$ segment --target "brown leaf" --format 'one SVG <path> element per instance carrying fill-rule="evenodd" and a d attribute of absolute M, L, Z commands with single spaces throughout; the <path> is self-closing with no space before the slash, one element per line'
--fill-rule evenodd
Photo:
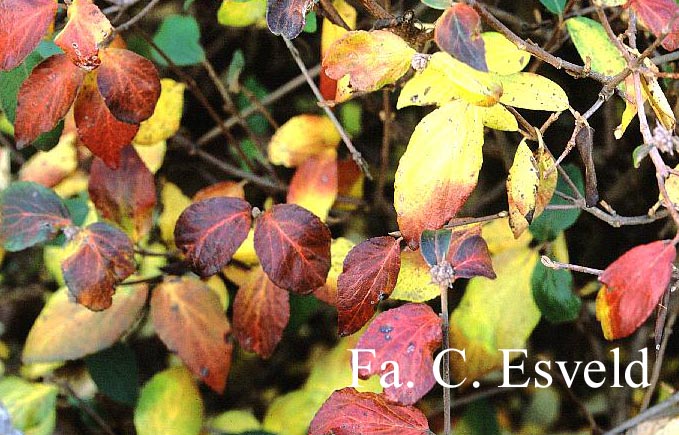
<path fill-rule="evenodd" d="M 58 5 L 56 0 L 0 0 L 0 70 L 11 70 L 17 66 L 32 52 L 53 22 Z"/>
<path fill-rule="evenodd" d="M 347 256 L 344 262 L 343 271 L 338 278 L 337 291 L 338 326 L 340 336 L 350 335 L 359 330 L 367 323 L 377 310 L 378 302 L 387 298 L 394 289 L 400 269 L 400 242 L 393 237 L 383 236 L 366 240 L 352 249 Z"/>
<path fill-rule="evenodd" d="M 208 286 L 198 279 L 169 277 L 165 281 L 154 289 L 150 305 L 153 324 L 160 338 L 170 350 L 176 352 L 193 373 L 200 378 L 217 393 L 223 393 L 230 368 L 233 345 L 228 340 L 231 328 L 217 296 Z"/>
<path fill-rule="evenodd" d="M 248 272 L 248 278 L 244 285 L 240 286 L 233 304 L 233 313 L 234 333 L 239 343 L 246 351 L 253 352 L 266 359 L 272 355 L 281 337 L 290 317 L 289 293 L 273 284 L 260 267 L 256 267 Z"/>
<path fill-rule="evenodd" d="M 116 119 L 132 124 L 137 124 L 149 118 L 153 113 L 161 91 L 160 81 L 154 65 L 148 60 L 128 50 L 109 48 L 102 51 L 102 63 L 98 70 L 97 79 L 99 90 L 104 99 L 107 106 Z"/>
<path fill-rule="evenodd" d="M 484 40 L 481 36 L 481 20 L 479 15 L 472 7 L 462 3 L 455 3 L 445 11 L 435 24 L 435 41 L 440 48 L 459 60 L 478 70 L 487 72 L 486 56 Z"/>
<path fill-rule="evenodd" d="M 193 204 L 186 208 L 177 220 L 174 232 L 175 244 L 187 257 L 197 271 L 202 276 L 210 276 L 220 271 L 231 259 L 233 255 L 246 238 L 251 226 L 251 205 L 240 198 L 226 197 L 216 197 L 207 199 Z"/>
<path fill-rule="evenodd" d="M 245 199 L 244 182 L 225 181 L 223 182 L 216 183 L 198 191 L 192 198 L 193 202 L 198 202 L 205 199 L 217 197 L 233 197 L 243 199 Z"/>
<path fill-rule="evenodd" d="M 115 286 L 121 282 L 135 271 L 134 252 L 132 243 L 125 233 L 105 223 L 94 223 L 79 232 L 71 242 L 76 251 L 64 261 L 61 266 L 65 282 L 77 302 L 94 311 L 103 310 L 111 306 Z"/>
<path fill-rule="evenodd" d="M 255 249 L 264 270 L 271 280 L 278 286 L 294 293 L 301 294 L 308 294 L 325 283 L 330 267 L 330 251 L 331 235 L 327 226 L 317 217 L 303 208 L 293 204 L 277 204 L 261 215 L 258 219 L 254 235 L 254 243 Z"/>
<path fill-rule="evenodd" d="M 99 8 L 90 0 L 72 0 L 67 9 L 68 21 L 66 25 L 54 40 L 55 44 L 61 48 L 70 58 L 73 63 L 83 69 L 90 71 L 98 67 L 101 62 L 99 58 L 99 44 L 109 38 L 114 29 L 109 21 Z"/>
<path fill-rule="evenodd" d="M 15 127 L 16 147 L 21 149 L 37 138 L 41 134 L 52 130 L 66 114 L 73 103 L 84 76 L 84 72 L 70 61 L 66 55 L 60 54 L 48 58 L 35 67 L 30 75 L 22 85 L 18 94 Z"/>
<path fill-rule="evenodd" d="M 154 177 L 139 156 L 131 144 L 121 150 L 121 164 L 117 170 L 110 169 L 101 159 L 95 159 L 91 165 L 88 189 L 90 197 L 101 216 L 118 224 L 136 241 L 143 239 L 149 232 L 153 223 L 153 210 L 156 204 L 156 193 Z"/>
<path fill-rule="evenodd" d="M 393 385 L 384 389 L 384 394 L 387 400 L 406 405 L 412 405 L 421 399 L 436 383 L 432 370 L 433 364 L 432 352 L 442 345 L 442 320 L 428 305 L 410 303 L 397 308 L 383 312 L 372 322 L 363 334 L 356 347 L 360 349 L 375 349 L 376 357 L 364 352 L 358 354 L 359 377 L 366 379 L 373 375 L 391 371 L 395 368 L 390 364 L 382 365 L 387 361 L 396 361 L 400 371 L 400 381 L 404 384 L 399 387 Z M 393 376 L 387 376 L 389 382 L 395 382 Z M 361 367 L 370 365 L 369 369 Z"/>

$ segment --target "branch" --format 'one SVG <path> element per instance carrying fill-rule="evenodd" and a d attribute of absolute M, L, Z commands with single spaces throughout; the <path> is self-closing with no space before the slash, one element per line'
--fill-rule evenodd
<path fill-rule="evenodd" d="M 677 392 L 664 401 L 652 407 L 612 429 L 604 433 L 603 435 L 616 435 L 625 432 L 625 431 L 634 427 L 645 421 L 662 414 L 674 407 L 679 401 L 679 392 Z"/>

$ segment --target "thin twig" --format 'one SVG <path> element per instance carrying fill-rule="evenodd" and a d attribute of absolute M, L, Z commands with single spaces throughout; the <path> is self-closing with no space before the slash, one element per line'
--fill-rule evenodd
<path fill-rule="evenodd" d="M 640 409 L 641 412 L 647 409 L 653 396 L 659 380 L 666 349 L 671 334 L 678 315 L 677 308 L 675 307 L 668 318 L 664 328 L 662 341 L 660 347 L 657 351 L 649 386 L 645 393 Z"/>
<path fill-rule="evenodd" d="M 158 4 L 160 0 L 151 0 L 143 9 L 128 21 L 116 27 L 116 32 L 121 33 L 127 30 L 135 24 L 151 11 L 152 8 Z"/>
<path fill-rule="evenodd" d="M 85 401 L 80 398 L 73 389 L 68 383 L 64 381 L 60 381 L 56 380 L 57 385 L 58 385 L 67 392 L 68 396 L 76 402 L 79 408 L 83 410 L 89 417 L 93 419 L 100 428 L 108 435 L 116 435 L 109 424 L 99 415 L 97 411 L 93 408 Z"/>
<path fill-rule="evenodd" d="M 560 269 L 571 270 L 577 272 L 586 273 L 599 276 L 603 273 L 603 270 L 597 269 L 576 265 L 555 261 L 551 259 L 548 256 L 544 255 L 540 257 L 542 264 L 547 267 L 556 270 L 562 270 Z"/>
<path fill-rule="evenodd" d="M 630 419 L 627 420 L 621 424 L 603 434 L 604 435 L 616 435 L 624 432 L 627 430 L 637 426 L 641 423 L 654 417 L 662 414 L 674 407 L 679 401 L 679 392 L 677 392 L 664 401 L 652 407 Z"/>
<path fill-rule="evenodd" d="M 451 219 L 443 228 L 453 228 L 476 223 L 481 223 L 503 218 L 508 217 L 508 211 L 502 211 L 495 214 L 485 216 L 477 217 L 455 218 Z"/>

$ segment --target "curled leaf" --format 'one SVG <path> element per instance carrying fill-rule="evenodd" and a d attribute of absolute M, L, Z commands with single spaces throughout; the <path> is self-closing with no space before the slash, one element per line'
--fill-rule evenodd
<path fill-rule="evenodd" d="M 56 37 L 54 41 L 69 57 L 75 65 L 85 70 L 90 71 L 98 67 L 102 61 L 98 58 L 100 44 L 110 37 L 114 29 L 110 22 L 92 0 L 73 0 L 69 5 L 67 10 L 68 20 L 66 25 Z"/>

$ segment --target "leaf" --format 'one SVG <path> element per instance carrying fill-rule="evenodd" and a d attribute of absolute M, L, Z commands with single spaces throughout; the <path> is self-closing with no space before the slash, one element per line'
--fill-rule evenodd
<path fill-rule="evenodd" d="M 339 134 L 330 119 L 325 116 L 311 115 L 306 114 L 296 116 L 290 119 L 278 129 L 271 139 L 268 149 L 268 157 L 273 165 L 283 165 L 287 167 L 296 167 L 310 157 L 325 153 L 330 149 L 336 149 L 341 139 Z"/>
<path fill-rule="evenodd" d="M 314 291 L 313 295 L 320 300 L 332 306 L 337 306 L 337 292 L 338 276 L 342 273 L 344 260 L 355 244 L 344 237 L 340 237 L 331 241 L 331 266 L 325 284 Z"/>
<path fill-rule="evenodd" d="M 254 247 L 264 270 L 274 284 L 280 287 L 297 294 L 308 294 L 325 283 L 330 267 L 330 250 L 331 236 L 328 227 L 315 216 L 306 210 L 294 204 L 278 204 L 262 214 L 258 219 L 254 235 Z"/>
<path fill-rule="evenodd" d="M 84 76 L 84 71 L 73 65 L 66 55 L 56 55 L 46 59 L 34 68 L 31 74 L 21 86 L 17 99 L 17 109 L 15 125 L 15 135 L 18 149 L 22 148 L 38 138 L 40 134 L 48 132 L 56 126 L 59 120 L 63 118 L 73 103 Z M 49 95 L 50 99 L 45 99 L 45 95 Z"/>
<path fill-rule="evenodd" d="M 168 78 L 164 78 L 160 80 L 161 88 L 160 96 L 156 105 L 152 116 L 148 119 L 142 122 L 137 133 L 134 137 L 134 143 L 137 145 L 153 145 L 159 142 L 170 138 L 177 132 L 180 126 L 184 103 L 184 92 L 186 85 Z"/>
<path fill-rule="evenodd" d="M 30 182 L 14 182 L 2 194 L 2 205 L 0 209 L 1 216 L 0 223 L 0 238 L 3 242 L 4 248 L 10 251 L 19 251 L 27 248 L 53 239 L 60 230 L 72 224 L 68 211 L 60 198 L 52 191 L 36 183 Z"/>
<path fill-rule="evenodd" d="M 200 190 L 194 194 L 193 201 L 196 202 L 211 198 L 224 197 L 231 197 L 243 199 L 245 198 L 245 193 L 243 187 L 246 182 L 237 182 L 228 180 L 230 181 L 217 182 Z"/>
<path fill-rule="evenodd" d="M 164 140 L 152 145 L 137 145 L 133 143 L 133 147 L 147 168 L 151 173 L 156 174 L 163 164 L 167 150 L 167 142 Z"/>
<path fill-rule="evenodd" d="M 119 403 L 132 407 L 137 403 L 139 388 L 139 376 L 136 355 L 132 348 L 127 344 L 118 344 L 90 356 L 85 359 L 88 372 L 100 393 Z"/>
<path fill-rule="evenodd" d="M 657 37 L 662 36 L 672 20 L 679 14 L 679 6 L 674 0 L 630 0 L 628 4 L 636 13 L 641 22 Z M 662 47 L 669 51 L 673 51 L 679 48 L 679 23 L 675 19 L 668 34 L 661 43 Z"/>
<path fill-rule="evenodd" d="M 147 119 L 153 114 L 156 103 L 160 95 L 161 88 L 157 71 L 150 61 L 128 50 L 115 48 L 108 48 L 102 51 L 102 63 L 98 70 L 97 79 L 99 90 L 113 116 L 118 120 L 132 124 L 139 123 Z"/>
<path fill-rule="evenodd" d="M 440 296 L 440 289 L 438 285 L 432 283 L 430 268 L 420 253 L 406 249 L 401 254 L 401 265 L 397 281 L 394 289 L 390 297 L 392 299 L 402 300 L 412 302 L 425 302 Z"/>
<path fill-rule="evenodd" d="M 338 168 L 336 152 L 332 149 L 325 153 L 310 157 L 303 162 L 297 169 L 290 182 L 287 197 L 287 203 L 296 204 L 307 209 L 325 222 L 338 194 Z"/>
<path fill-rule="evenodd" d="M 156 193 L 154 176 L 147 168 L 133 147 L 129 145 L 122 149 L 120 166 L 115 170 L 110 169 L 101 159 L 95 159 L 91 165 L 88 191 L 91 199 L 102 217 L 119 225 L 131 237 L 133 241 L 138 242 L 148 236 L 153 224 L 153 213 L 156 203 Z"/>
<path fill-rule="evenodd" d="M 568 98 L 565 92 L 559 85 L 547 78 L 539 75 L 527 72 L 520 72 L 515 74 L 496 76 L 502 83 L 503 93 L 499 100 L 500 103 L 519 108 L 533 110 L 553 111 L 555 112 L 567 110 L 569 106 Z"/>
<path fill-rule="evenodd" d="M 531 278 L 532 294 L 536 304 L 545 318 L 549 321 L 553 323 L 571 322 L 577 319 L 581 309 L 582 301 L 572 290 L 573 284 L 573 279 L 570 271 L 561 269 L 557 270 L 544 266 L 541 262 L 537 262 Z"/>
<path fill-rule="evenodd" d="M 73 360 L 98 352 L 114 344 L 121 336 L 127 332 L 137 319 L 146 302 L 148 288 L 145 284 L 133 286 L 121 286 L 114 296 L 110 308 L 102 312 L 92 311 L 81 305 L 73 303 L 66 287 L 62 287 L 51 296 L 30 330 L 23 350 L 22 361 L 29 364 Z"/>
<path fill-rule="evenodd" d="M 14 123 L 16 116 L 17 101 L 18 93 L 22 84 L 30 74 L 36 65 L 37 65 L 44 59 L 36 50 L 27 56 L 22 63 L 13 69 L 5 72 L 0 67 L 0 81 L 2 85 L 0 88 L 0 109 L 6 116 L 10 123 Z M 1 52 L 0 56 L 6 52 Z"/>
<path fill-rule="evenodd" d="M 493 129 L 507 131 L 518 131 L 518 123 L 516 118 L 510 111 L 500 104 L 496 104 L 489 107 L 476 107 L 477 112 L 479 112 L 484 126 Z"/>
<path fill-rule="evenodd" d="M 426 230 L 421 233 L 420 242 L 421 254 L 430 268 L 441 263 L 447 260 L 447 255 L 451 241 L 452 231 L 448 229 L 443 229 L 439 230 Z"/>
<path fill-rule="evenodd" d="M 540 0 L 540 4 L 541 3 L 552 13 L 558 15 L 562 14 L 566 4 L 566 0 Z"/>
<path fill-rule="evenodd" d="M 100 311 L 109 308 L 112 303 L 112 297 L 115 291 L 115 286 L 121 282 L 135 271 L 134 252 L 132 243 L 125 233 L 105 223 L 94 223 L 79 231 L 71 241 L 73 252 L 62 264 L 63 276 L 70 293 L 77 302 L 94 311 Z"/>
<path fill-rule="evenodd" d="M 435 40 L 439 48 L 447 52 L 457 59 L 480 71 L 488 72 L 484 41 L 481 37 L 481 19 L 477 12 L 470 6 L 460 3 L 456 3 L 446 9 L 437 21 L 435 27 Z"/>
<path fill-rule="evenodd" d="M 250 0 L 246 1 L 232 0 L 223 0 L 217 13 L 217 20 L 221 25 L 235 27 L 245 27 L 255 24 L 264 18 L 266 14 L 267 0 Z"/>
<path fill-rule="evenodd" d="M 321 391 L 304 389 L 291 392 L 278 397 L 273 400 L 266 413 L 262 427 L 268 433 L 292 435 L 308 435 L 309 425 L 315 414 L 329 396 Z"/>
<path fill-rule="evenodd" d="M 405 74 L 410 68 L 412 57 L 416 52 L 400 37 L 386 30 L 377 30 L 373 31 L 350 31 L 329 47 L 323 59 L 322 65 L 326 74 L 333 79 L 338 80 L 349 74 L 349 82 L 352 92 L 371 92 L 395 82 Z"/>
<path fill-rule="evenodd" d="M 605 338 L 611 340 L 625 337 L 631 335 L 646 320 L 657 305 L 661 297 L 666 290 L 672 275 L 672 264 L 677 256 L 675 246 L 667 241 L 657 241 L 651 243 L 634 247 L 610 264 L 599 277 L 599 281 L 603 284 L 597 296 L 596 305 L 596 315 L 601 324 Z"/>
<path fill-rule="evenodd" d="M 171 351 L 176 352 L 193 374 L 205 382 L 212 389 L 220 395 L 224 390 L 231 363 L 231 357 L 233 346 L 228 340 L 231 328 L 217 296 L 210 288 L 199 280 L 192 278 L 179 278 L 167 277 L 164 282 L 155 288 L 151 299 L 150 308 L 153 324 L 159 337 Z"/>
<path fill-rule="evenodd" d="M 576 221 L 580 215 L 582 209 L 576 208 L 567 210 L 546 210 L 531 223 L 529 229 L 532 234 L 537 240 L 542 241 L 554 240 L 563 231 L 571 227 Z M 580 193 L 584 192 L 584 183 L 582 175 L 580 171 L 576 166 L 570 164 L 563 167 L 565 171 L 577 187 Z M 574 197 L 575 193 L 571 191 L 570 186 L 559 176 L 555 190 Z M 572 203 L 558 195 L 553 195 L 549 204 L 554 205 L 564 205 Z"/>
<path fill-rule="evenodd" d="M 242 348 L 247 351 L 257 353 L 260 357 L 267 359 L 272 355 L 281 338 L 290 316 L 289 293 L 273 284 L 259 266 L 248 272 L 247 282 L 238 289 L 233 306 L 233 312 L 234 334 Z"/>
<path fill-rule="evenodd" d="M 223 412 L 216 416 L 210 418 L 205 425 L 209 432 L 230 433 L 242 433 L 248 431 L 256 431 L 260 430 L 262 425 L 252 412 L 243 410 L 234 410 L 236 409 Z"/>
<path fill-rule="evenodd" d="M 611 76 L 615 75 L 623 70 L 627 64 L 624 58 L 617 48 L 610 39 L 602 25 L 598 22 L 586 17 L 576 17 L 565 20 L 566 27 L 571 38 L 580 56 L 586 62 L 587 57 L 592 71 Z"/>
<path fill-rule="evenodd" d="M 384 396 L 371 393 L 360 393 L 352 388 L 345 388 L 333 393 L 323 405 L 314 418 L 310 426 L 308 435 L 321 435 L 332 433 L 339 435 L 359 434 L 404 435 L 430 435 L 434 434 L 429 430 L 427 419 L 421 411 L 414 407 L 397 405 L 388 402 Z"/>
<path fill-rule="evenodd" d="M 226 197 L 218 197 L 204 200 L 193 204 L 184 210 L 177 221 L 174 233 L 175 245 L 186 255 L 192 266 L 202 276 L 207 276 L 215 274 L 229 262 L 236 251 L 246 238 L 250 229 L 252 219 L 250 204 L 240 198 Z"/>
<path fill-rule="evenodd" d="M 185 16 L 173 14 L 164 17 L 158 29 L 153 38 L 155 44 L 176 66 L 185 66 L 199 64 L 205 60 L 205 53 L 200 43 L 200 30 L 197 20 L 192 16 Z M 164 57 L 160 55 L 154 50 L 152 53 L 155 61 L 161 65 L 166 66 L 167 62 Z"/>
<path fill-rule="evenodd" d="M 171 182 L 165 182 L 162 187 L 160 195 L 163 210 L 158 219 L 158 225 L 160 229 L 161 238 L 169 245 L 174 244 L 174 232 L 178 218 L 185 209 L 192 204 L 191 199 L 187 197 L 182 193 L 181 189 Z"/>
<path fill-rule="evenodd" d="M 493 281 L 483 277 L 472 278 L 459 304 L 450 317 L 450 341 L 458 349 L 466 349 L 466 362 L 459 358 L 451 358 L 451 371 L 455 379 L 459 381 L 466 377 L 468 382 L 477 379 L 491 371 L 502 367 L 504 355 L 497 349 L 525 349 L 527 339 L 539 321 L 541 314 L 532 297 L 531 286 L 531 275 L 539 258 L 537 253 L 517 241 L 512 244 L 519 247 L 506 249 L 493 256 L 493 268 L 498 277 Z"/>
<path fill-rule="evenodd" d="M 38 183 L 46 187 L 52 187 L 56 185 L 76 170 L 78 166 L 76 144 L 76 133 L 66 133 L 61 136 L 58 144 L 48 152 L 38 151 L 23 164 L 19 172 L 19 179 L 22 181 L 28 181 Z"/>
<path fill-rule="evenodd" d="M 305 26 L 305 17 L 307 12 L 313 5 L 313 0 L 268 0 L 266 17 L 269 30 L 275 35 L 279 35 L 289 40 L 296 38 L 301 33 Z"/>
<path fill-rule="evenodd" d="M 471 278 L 477 276 L 482 276 L 491 279 L 495 279 L 496 275 L 493 269 L 492 263 L 488 247 L 485 240 L 479 234 L 479 229 L 453 231 L 453 241 L 451 242 L 447 257 L 453 267 L 456 278 Z"/>
<path fill-rule="evenodd" d="M 337 289 L 338 331 L 340 336 L 350 335 L 361 329 L 375 313 L 379 302 L 389 297 L 395 286 L 398 277 L 400 266 L 400 241 L 392 237 L 384 236 L 366 240 L 354 247 L 345 258 L 342 273 L 338 276 Z"/>
<path fill-rule="evenodd" d="M 537 194 L 540 174 L 537 162 L 534 157 L 524 138 L 518 146 L 507 180 L 507 192 L 509 207 L 509 222 L 515 237 L 518 238 L 529 225 L 532 221 L 536 210 L 537 200 Z"/>
<path fill-rule="evenodd" d="M 75 65 L 87 71 L 92 71 L 100 65 L 101 61 L 98 56 L 100 44 L 108 39 L 114 30 L 110 22 L 92 0 L 73 0 L 68 6 L 67 14 L 68 18 L 66 25 L 56 37 L 53 42 L 62 49 Z"/>
<path fill-rule="evenodd" d="M 16 67 L 34 50 L 53 22 L 57 11 L 57 2 L 53 0 L 0 0 L 0 70 L 7 71 Z"/>
<path fill-rule="evenodd" d="M 478 175 L 482 164 L 483 126 L 478 112 L 465 101 L 456 100 L 430 113 L 417 125 L 411 137 L 406 151 L 401 158 L 395 177 L 394 205 L 396 209 L 399 229 L 412 249 L 418 247 L 420 234 L 424 229 L 438 229 L 458 212 L 476 186 Z"/>
<path fill-rule="evenodd" d="M 450 1 L 448 0 L 421 0 L 422 3 L 432 8 L 440 10 L 444 10 L 450 6 Z"/>
<path fill-rule="evenodd" d="M 518 73 L 529 63 L 531 55 L 527 51 L 521 50 L 513 43 L 500 33 L 496 32 L 485 32 L 480 35 L 483 39 L 485 48 L 485 60 L 488 67 L 488 71 L 503 75 Z"/>
<path fill-rule="evenodd" d="M 44 383 L 32 383 L 15 376 L 0 377 L 0 403 L 5 406 L 11 418 L 12 424 L 25 435 L 50 435 L 54 432 L 56 423 L 56 410 L 58 390 L 57 386 Z"/>
<path fill-rule="evenodd" d="M 358 376 L 364 379 L 376 374 L 383 376 L 394 369 L 393 364 L 386 364 L 387 361 L 394 361 L 400 369 L 400 380 L 404 385 L 400 387 L 394 385 L 384 388 L 384 396 L 388 401 L 404 405 L 412 405 L 419 401 L 437 383 L 432 370 L 433 364 L 432 352 L 440 347 L 442 342 L 441 318 L 427 305 L 410 303 L 381 313 L 368 327 L 357 344 L 357 349 L 376 349 L 375 357 L 365 353 L 358 354 Z M 387 375 L 390 380 L 395 382 L 392 376 Z"/>
<path fill-rule="evenodd" d="M 140 397 L 134 412 L 134 424 L 138 435 L 170 434 L 177 435 L 196 435 L 200 433 L 203 421 L 203 404 L 200 393 L 190 373 L 182 366 L 170 368 L 156 374 L 146 384 L 141 391 Z"/>
<path fill-rule="evenodd" d="M 324 58 L 330 46 L 336 41 L 342 38 L 349 31 L 343 27 L 333 24 L 326 16 L 323 20 L 321 39 L 321 58 Z M 344 0 L 333 0 L 332 5 L 350 29 L 356 29 L 357 13 L 356 9 Z M 322 67 L 319 78 L 319 87 L 323 96 L 328 100 L 333 100 L 337 98 L 337 81 L 328 77 Z M 351 93 L 349 89 L 340 90 L 340 94 L 344 94 Z M 350 130 L 344 121 L 343 124 L 351 136 L 353 135 Z"/>

